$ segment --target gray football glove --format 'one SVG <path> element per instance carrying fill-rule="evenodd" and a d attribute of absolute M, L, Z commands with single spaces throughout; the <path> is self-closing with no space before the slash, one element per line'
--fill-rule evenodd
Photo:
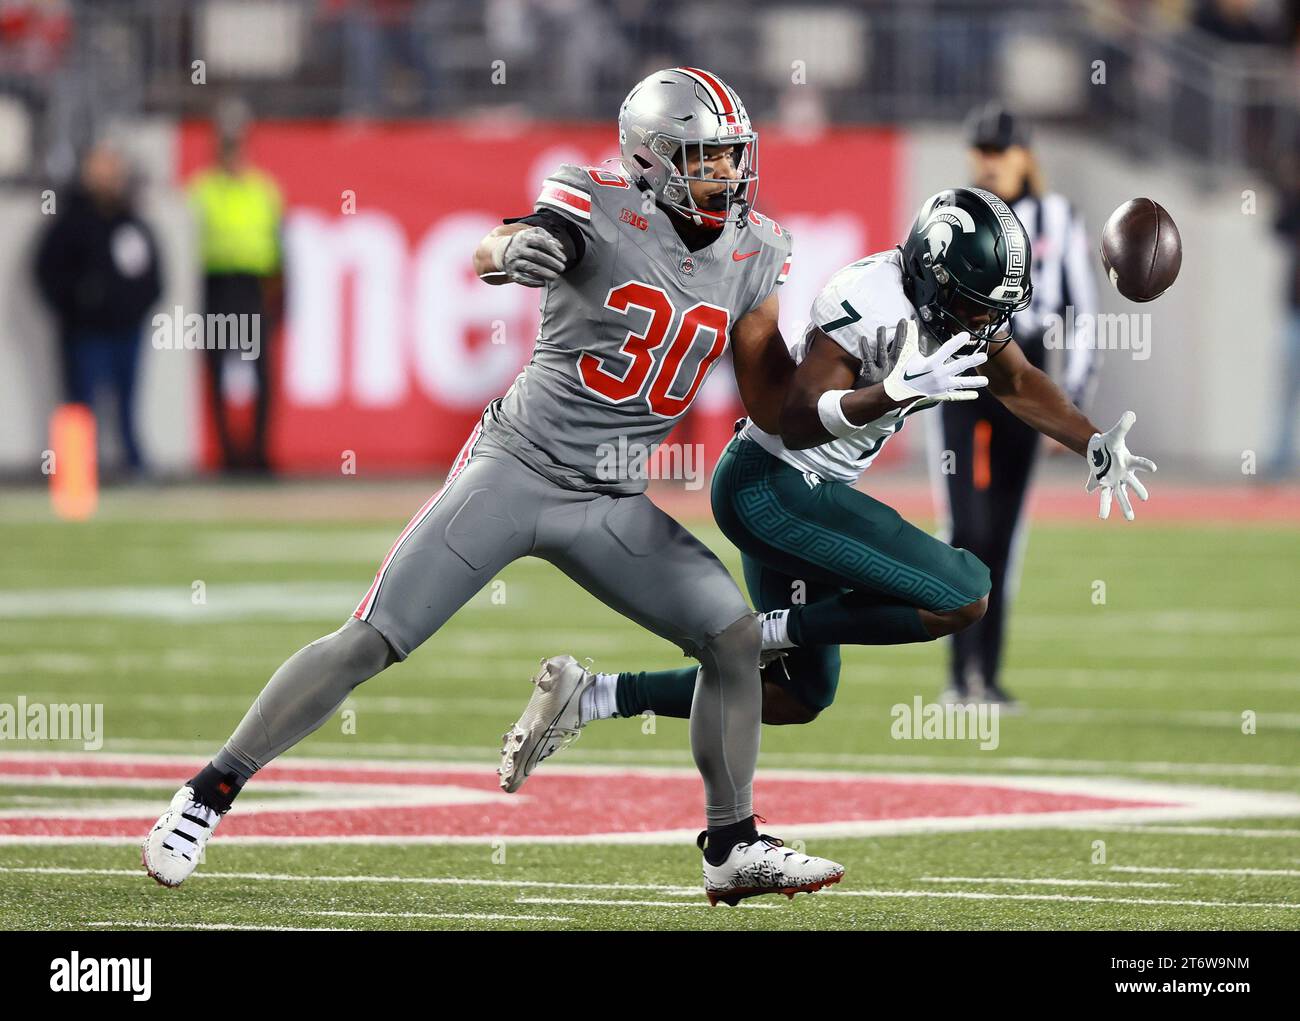
<path fill-rule="evenodd" d="M 505 243 L 499 247 L 493 265 L 511 281 L 529 287 L 542 287 L 557 278 L 566 268 L 566 255 L 563 245 L 548 231 L 539 227 L 531 226 L 504 239 Z"/>

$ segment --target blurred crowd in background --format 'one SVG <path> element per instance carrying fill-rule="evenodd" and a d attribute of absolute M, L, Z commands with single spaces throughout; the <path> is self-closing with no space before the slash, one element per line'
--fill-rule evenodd
<path fill-rule="evenodd" d="M 635 79 L 661 65 L 705 63 L 735 85 L 758 118 L 810 129 L 829 120 L 878 123 L 914 118 L 955 120 L 974 103 L 1012 88 L 1026 95 L 1000 96 L 1037 118 L 1088 120 L 1097 128 L 1155 145 L 1168 140 L 1213 161 L 1275 162 L 1296 147 L 1296 79 L 1300 58 L 1300 0 L 856 0 L 757 0 L 743 5 L 713 0 L 354 0 L 0 0 L 0 126 L 20 133 L 0 148 L 0 177 L 68 173 L 75 148 L 108 117 L 139 111 L 207 116 L 213 98 L 192 87 L 197 59 L 212 82 L 240 80 L 257 116 L 300 117 L 605 117 Z M 1049 72 L 1062 47 L 1110 63 L 1109 89 L 1088 91 Z M 792 53 L 804 53 L 804 88 L 792 91 Z M 1135 61 L 1143 67 L 1140 75 L 1116 74 Z"/>
<path fill-rule="evenodd" d="M 134 169 L 105 133 L 115 121 L 156 117 L 217 119 L 222 148 L 215 165 L 189 186 L 201 237 L 206 310 L 279 312 L 281 203 L 275 182 L 242 159 L 239 123 L 250 118 L 609 120 L 630 83 L 657 66 L 696 62 L 720 72 L 745 98 L 756 121 L 811 134 L 837 123 L 956 122 L 977 103 L 997 96 L 1037 122 L 1079 125 L 1136 153 L 1173 151 L 1193 161 L 1209 185 L 1244 167 L 1263 175 L 1284 198 L 1276 229 L 1295 254 L 1300 252 L 1300 0 L 861 0 L 855 4 L 769 0 L 744 5 L 707 0 L 188 0 L 0 0 L 0 180 L 16 186 L 73 181 L 65 214 L 47 228 L 33 252 L 33 278 L 59 326 L 66 398 L 82 402 L 101 383 L 114 391 L 127 464 L 142 467 L 131 414 L 139 339 L 161 287 L 156 239 L 134 204 Z M 1300 396 L 1300 253 L 1289 291 L 1288 357 L 1271 471 L 1294 470 Z M 207 369 L 223 463 L 230 468 L 263 471 L 270 386 L 259 376 L 253 439 L 241 449 L 221 416 L 222 358 L 213 358 Z M 1075 81 L 1055 71 L 1064 55 L 1083 62 Z M 1100 73 L 1113 87 L 1087 90 Z"/>

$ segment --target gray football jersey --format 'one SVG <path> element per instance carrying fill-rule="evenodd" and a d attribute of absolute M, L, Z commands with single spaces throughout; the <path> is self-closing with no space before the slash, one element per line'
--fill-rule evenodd
<path fill-rule="evenodd" d="M 542 295 L 540 326 L 532 358 L 506 394 L 487 408 L 484 429 L 544 474 L 564 486 L 622 494 L 643 492 L 647 484 L 647 459 L 688 408 L 726 346 L 732 326 L 769 296 L 788 274 L 792 249 L 790 235 L 771 219 L 752 212 L 743 228 L 729 222 L 712 245 L 694 252 L 687 250 L 665 212 L 643 201 L 643 195 L 625 175 L 606 169 L 565 164 L 545 181 L 534 207 L 560 213 L 582 233 L 586 250 L 579 262 L 546 287 Z"/>

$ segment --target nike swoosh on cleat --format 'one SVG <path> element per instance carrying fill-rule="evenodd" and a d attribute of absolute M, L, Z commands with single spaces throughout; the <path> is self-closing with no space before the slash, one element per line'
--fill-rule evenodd
<path fill-rule="evenodd" d="M 758 254 L 762 249 L 745 253 L 741 253 L 733 251 L 732 256 L 733 261 L 738 262 Z"/>

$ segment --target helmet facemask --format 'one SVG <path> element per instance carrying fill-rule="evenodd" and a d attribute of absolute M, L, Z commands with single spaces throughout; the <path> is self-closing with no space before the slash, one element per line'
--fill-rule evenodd
<path fill-rule="evenodd" d="M 721 229 L 730 221 L 742 225 L 753 206 L 759 180 L 757 169 L 757 134 L 752 132 L 720 140 L 687 139 L 660 133 L 648 141 L 648 149 L 664 165 L 665 181 L 659 198 L 663 205 L 681 214 L 696 225 Z M 738 175 L 735 179 L 721 179 L 707 176 L 706 149 L 729 146 L 736 150 L 735 164 Z M 697 203 L 691 189 L 692 182 L 725 183 L 725 190 L 718 193 L 725 200 L 721 208 L 706 208 Z M 687 172 L 693 155 L 698 169 L 693 173 Z"/>
<path fill-rule="evenodd" d="M 931 315 L 924 317 L 931 332 L 941 341 L 963 333 L 970 334 L 970 347 L 977 351 L 989 350 L 994 343 L 1004 344 L 1012 339 L 1011 322 L 1013 315 L 1028 308 L 1032 297 L 1032 285 L 1027 286 L 1019 299 L 997 299 L 983 295 L 954 281 L 950 288 L 940 283 L 940 297 L 925 309 Z M 950 275 L 941 267 L 934 267 L 936 280 Z M 985 315 L 989 316 L 986 322 L 976 324 L 975 319 Z"/>
<path fill-rule="evenodd" d="M 632 88 L 619 111 L 619 157 L 638 188 L 653 195 L 658 204 L 698 226 L 720 230 L 729 223 L 746 224 L 754 205 L 758 183 L 757 134 L 738 95 L 721 79 L 703 68 L 677 67 L 654 72 Z M 710 176 L 708 149 L 733 149 L 735 179 Z M 703 184 L 720 189 L 717 194 L 700 200 L 691 191 Z"/>

